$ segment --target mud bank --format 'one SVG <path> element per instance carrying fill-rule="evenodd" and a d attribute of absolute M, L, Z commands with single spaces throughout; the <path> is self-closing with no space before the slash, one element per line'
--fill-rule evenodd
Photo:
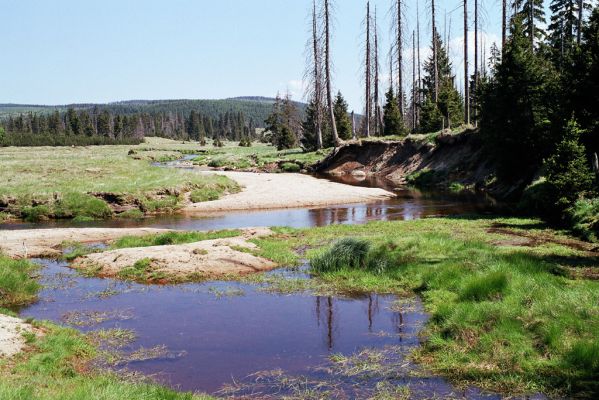
<path fill-rule="evenodd" d="M 266 271 L 276 268 L 277 264 L 269 260 L 252 254 L 252 250 L 258 250 L 257 246 L 249 241 L 251 239 L 271 235 L 272 231 L 267 228 L 254 228 L 244 230 L 240 236 L 196 242 L 187 244 L 158 246 L 134 248 L 127 248 L 86 255 L 75 260 L 71 266 L 76 269 L 93 270 L 94 274 L 105 277 L 117 277 L 140 281 L 162 281 L 167 282 L 236 276 Z"/>
<path fill-rule="evenodd" d="M 400 141 L 365 141 L 348 144 L 337 149 L 321 162 L 314 167 L 317 172 L 334 175 L 380 176 L 399 184 L 407 184 L 410 176 L 424 172 L 428 175 L 428 186 L 447 186 L 452 183 L 456 183 L 486 191 L 495 197 L 506 198 L 523 187 L 525 182 L 519 182 L 511 186 L 501 186 L 493 183 L 495 167 L 484 155 L 480 138 L 477 131 L 468 131 L 458 134 L 441 134 L 431 141 L 420 137 L 409 137 Z"/>
<path fill-rule="evenodd" d="M 339 204 L 370 202 L 392 198 L 395 194 L 379 188 L 356 187 L 333 182 L 301 174 L 275 174 L 236 172 L 220 172 L 201 171 L 202 174 L 214 174 L 223 175 L 232 179 L 243 187 L 241 192 L 228 195 L 218 200 L 206 202 L 189 204 L 181 210 L 187 213 L 200 213 L 218 211 L 277 209 L 307 207 L 315 207 Z"/>
<path fill-rule="evenodd" d="M 146 228 L 57 228 L 51 229 L 13 230 L 0 231 L 0 251 L 13 258 L 53 257 L 61 255 L 62 251 L 59 248 L 63 242 L 103 242 L 113 240 L 125 236 L 141 236 L 151 234 L 167 232 L 169 230 Z"/>

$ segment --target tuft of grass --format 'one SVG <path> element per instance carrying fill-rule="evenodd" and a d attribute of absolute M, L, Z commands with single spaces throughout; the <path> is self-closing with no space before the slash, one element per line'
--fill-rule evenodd
<path fill-rule="evenodd" d="M 209 201 L 213 201 L 219 199 L 222 193 L 222 192 L 215 189 L 205 189 L 203 190 L 197 189 L 192 191 L 190 195 L 190 199 L 192 203 L 197 203 Z"/>
<path fill-rule="evenodd" d="M 311 258 L 310 262 L 312 270 L 316 272 L 333 272 L 345 269 L 365 269 L 367 257 L 370 249 L 370 244 L 368 241 L 352 238 L 345 238 L 337 241 L 328 249 L 321 253 Z"/>
<path fill-rule="evenodd" d="M 506 273 L 498 271 L 492 271 L 487 273 L 471 277 L 466 280 L 460 294 L 460 299 L 464 300 L 477 301 L 491 300 L 500 296 L 501 296 L 508 286 L 508 277 Z"/>
<path fill-rule="evenodd" d="M 28 304 L 34 301 L 41 286 L 34 280 L 34 275 L 38 269 L 38 266 L 27 260 L 14 260 L 4 255 L 0 254 L 0 307 L 13 307 Z"/>
<path fill-rule="evenodd" d="M 148 258 L 144 258 L 135 262 L 135 264 L 129 267 L 123 269 L 118 272 L 117 276 L 124 280 L 130 280 L 138 282 L 156 282 L 165 280 L 167 278 L 166 274 L 156 269 L 152 264 L 153 260 Z"/>
<path fill-rule="evenodd" d="M 159 234 L 153 234 L 141 236 L 126 236 L 116 240 L 110 247 L 110 249 L 114 249 L 157 246 L 181 244 L 198 242 L 200 241 L 217 239 L 233 237 L 241 235 L 241 231 L 237 230 L 220 230 L 222 231 L 200 232 L 170 232 Z"/>
<path fill-rule="evenodd" d="M 112 217 L 112 211 L 106 202 L 90 195 L 79 193 L 66 193 L 62 198 L 55 202 L 52 214 L 53 218 L 80 218 L 84 217 L 96 219 L 104 219 Z"/>
<path fill-rule="evenodd" d="M 140 219 L 144 218 L 144 213 L 141 211 L 137 209 L 132 209 L 125 211 L 117 215 L 117 218 L 128 219 Z"/>
<path fill-rule="evenodd" d="M 297 163 L 293 162 L 286 162 L 281 165 L 281 170 L 288 173 L 296 173 L 300 171 L 302 169 L 301 168 Z"/>

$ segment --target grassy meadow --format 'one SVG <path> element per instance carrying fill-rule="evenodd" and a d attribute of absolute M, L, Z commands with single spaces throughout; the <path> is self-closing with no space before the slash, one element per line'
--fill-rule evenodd
<path fill-rule="evenodd" d="M 185 143 L 149 137 L 146 143 L 134 146 L 52 147 L 0 148 L 0 168 L 3 172 L 0 178 L 0 205 L 4 210 L 0 219 L 7 219 L 11 216 L 32 220 L 51 218 L 108 218 L 114 214 L 105 198 L 100 195 L 93 196 L 92 193 L 109 194 L 113 201 L 130 206 L 122 216 L 137 216 L 149 213 L 175 211 L 184 199 L 185 193 L 193 192 L 195 199 L 213 199 L 225 193 L 239 190 L 237 184 L 226 177 L 212 176 L 201 176 L 189 171 L 151 166 L 152 155 L 164 158 L 181 158 L 183 154 L 196 152 L 201 147 L 196 143 Z M 146 157 L 135 157 L 142 153 Z"/>
<path fill-rule="evenodd" d="M 593 396 L 599 389 L 599 280 L 599 254 L 589 245 L 548 229 L 540 221 L 519 219 L 448 218 L 398 222 L 374 222 L 364 225 L 338 225 L 302 230 L 279 228 L 277 236 L 256 240 L 263 256 L 288 264 L 298 263 L 301 256 L 310 259 L 315 279 L 307 282 L 255 277 L 253 281 L 262 282 L 282 291 L 305 290 L 333 293 L 350 293 L 373 292 L 399 294 L 419 293 L 431 318 L 423 333 L 424 345 L 413 357 L 423 365 L 462 384 L 471 383 L 505 393 L 541 392 Z M 305 255 L 299 256 L 294 249 L 308 249 Z"/>

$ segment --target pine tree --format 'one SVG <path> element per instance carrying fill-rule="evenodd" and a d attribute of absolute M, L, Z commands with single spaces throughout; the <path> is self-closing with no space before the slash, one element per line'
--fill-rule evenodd
<path fill-rule="evenodd" d="M 392 85 L 386 93 L 386 102 L 383 110 L 384 132 L 383 130 L 385 136 L 396 135 L 400 135 L 402 136 L 406 134 L 405 127 L 398 104 L 397 99 L 394 93 Z"/>
<path fill-rule="evenodd" d="M 340 92 L 337 93 L 334 104 L 334 111 L 339 138 L 343 140 L 348 140 L 352 138 L 352 133 L 351 122 L 349 118 L 348 104 L 347 103 Z"/>
<path fill-rule="evenodd" d="M 546 23 L 544 6 L 543 5 L 543 0 L 513 0 L 512 5 L 514 14 L 511 20 L 518 20 L 518 23 L 522 25 L 524 34 L 528 39 L 531 47 L 535 49 L 535 41 L 542 41 L 545 37 L 546 33 L 542 28 Z"/>

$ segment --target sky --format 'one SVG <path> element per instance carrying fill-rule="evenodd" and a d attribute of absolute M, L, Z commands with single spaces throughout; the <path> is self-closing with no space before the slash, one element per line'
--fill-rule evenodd
<path fill-rule="evenodd" d="M 212 99 L 242 96 L 273 96 L 289 91 L 295 100 L 303 100 L 303 82 L 306 42 L 310 34 L 309 16 L 312 0 L 55 0 L 0 0 L 0 38 L 0 103 L 57 104 L 96 102 L 100 103 L 134 99 Z M 350 109 L 361 110 L 363 102 L 361 64 L 363 56 L 363 28 L 366 0 L 335 0 L 332 52 L 334 67 L 334 90 L 340 90 L 349 102 Z M 450 32 L 450 56 L 454 62 L 458 86 L 462 81 L 463 17 L 460 0 L 437 0 L 437 25 L 440 33 Z M 393 0 L 371 0 L 371 7 L 377 9 L 381 44 L 381 86 L 386 87 L 389 77 L 387 56 L 390 40 L 391 17 L 389 11 Z M 486 48 L 500 39 L 500 0 L 480 0 L 481 4 L 481 28 Z M 412 52 L 411 35 L 416 26 L 416 0 L 404 0 L 404 35 L 407 40 L 404 47 L 404 74 L 411 80 Z M 420 0 L 421 54 L 423 59 L 430 53 L 430 0 Z M 473 53 L 473 37 L 468 36 Z"/>

